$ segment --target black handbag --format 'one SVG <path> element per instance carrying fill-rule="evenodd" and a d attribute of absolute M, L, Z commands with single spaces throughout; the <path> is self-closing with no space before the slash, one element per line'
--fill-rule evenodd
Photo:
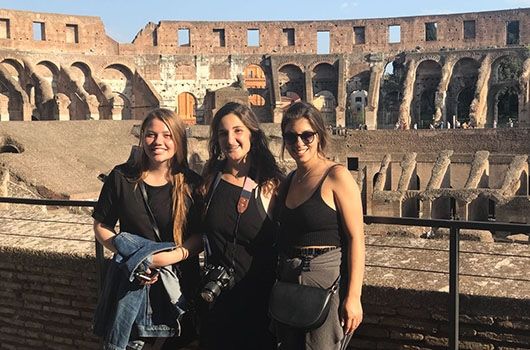
<path fill-rule="evenodd" d="M 340 275 L 333 284 L 333 285 L 327 289 L 318 287 L 309 286 L 283 281 L 276 281 L 272 288 L 269 303 L 269 315 L 276 321 L 286 326 L 305 331 L 313 330 L 319 327 L 326 321 L 330 308 L 330 302 L 332 295 L 336 293 L 339 285 Z"/>

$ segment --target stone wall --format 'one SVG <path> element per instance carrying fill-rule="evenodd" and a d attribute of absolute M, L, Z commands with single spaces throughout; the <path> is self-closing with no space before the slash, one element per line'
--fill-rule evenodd
<path fill-rule="evenodd" d="M 0 276 L 2 280 L 0 292 L 0 330 L 1 348 L 7 349 L 99 349 L 98 340 L 91 334 L 92 319 L 97 297 L 97 278 L 94 258 L 89 256 L 79 256 L 7 247 L 0 247 Z"/>
<path fill-rule="evenodd" d="M 393 127 L 396 123 L 404 128 L 427 127 L 457 120 L 462 124 L 483 127 L 530 125 L 530 102 L 528 98 L 530 62 L 527 47 L 530 42 L 529 22 L 530 8 L 489 12 L 358 20 L 312 21 L 200 22 L 168 21 L 147 24 L 130 43 L 119 43 L 108 37 L 101 19 L 94 17 L 0 10 L 0 77 L 3 87 L 0 91 L 0 120 L 141 119 L 149 109 L 161 106 L 174 109 L 190 124 L 203 123 L 212 109 L 205 100 L 207 92 L 227 87 L 240 80 L 249 93 L 248 102 L 265 121 L 279 122 L 283 109 L 298 98 L 314 103 L 325 114 L 327 124 L 354 127 L 365 124 L 371 129 Z M 329 51 L 318 53 L 318 33 L 329 35 Z M 398 38 L 390 37 L 389 30 L 399 30 Z"/>
<path fill-rule="evenodd" d="M 365 319 L 350 343 L 350 349 L 433 349 L 440 350 L 448 348 L 448 297 L 446 293 L 399 289 L 366 287 L 363 292 L 363 304 Z M 467 296 L 460 296 L 460 342 L 459 349 L 475 350 L 494 349 L 514 350 L 530 348 L 530 337 L 528 333 L 530 322 L 525 311 L 528 307 L 528 300 L 518 300 L 503 298 Z"/>
<path fill-rule="evenodd" d="M 31 348 L 36 349 L 100 349 L 99 340 L 92 335 L 91 324 L 97 297 L 97 278 L 93 254 L 53 253 L 44 246 L 57 244 L 41 236 L 38 250 L 21 247 L 10 247 L 11 236 L 0 246 L 0 275 L 2 282 L 0 293 L 0 337 L 3 349 Z M 367 269 L 363 293 L 364 320 L 351 342 L 350 349 L 446 349 L 448 334 L 447 292 L 447 274 L 443 272 L 447 262 L 447 251 L 441 249 L 447 243 L 429 240 L 407 240 L 385 237 L 367 238 Z M 528 285 L 522 281 L 529 258 L 523 246 L 504 246 L 502 255 L 495 255 L 500 249 L 499 245 L 463 241 L 460 310 L 460 348 L 470 350 L 489 349 L 510 350 L 530 348 L 528 308 Z M 507 261 L 507 255 L 519 257 Z M 473 263 L 478 258 L 482 259 L 482 264 Z"/>

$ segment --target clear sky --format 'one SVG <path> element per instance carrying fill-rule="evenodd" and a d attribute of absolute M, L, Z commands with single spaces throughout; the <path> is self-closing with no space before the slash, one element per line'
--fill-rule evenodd
<path fill-rule="evenodd" d="M 7 0 L 0 0 L 0 8 L 79 15 L 101 16 L 109 36 L 120 42 L 131 42 L 136 34 L 149 22 L 157 22 L 161 20 L 203 20 L 207 21 L 244 20 L 300 20 L 323 19 L 347 19 L 391 17 L 483 11 L 515 8 L 530 7 L 530 0 L 443 0 L 439 1 L 423 0 L 300 0 L 262 0 L 258 1 L 242 0 Z"/>

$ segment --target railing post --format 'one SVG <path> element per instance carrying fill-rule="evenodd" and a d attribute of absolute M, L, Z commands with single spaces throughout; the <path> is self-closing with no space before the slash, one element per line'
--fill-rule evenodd
<path fill-rule="evenodd" d="M 104 250 L 103 246 L 99 241 L 95 240 L 96 260 L 97 285 L 98 292 L 98 296 L 100 295 L 104 284 L 104 273 L 103 275 L 105 259 L 104 258 Z"/>
<path fill-rule="evenodd" d="M 459 342 L 459 230 L 455 227 L 450 227 L 450 238 L 449 253 L 450 257 L 449 268 L 449 346 L 448 348 L 452 350 L 458 350 Z"/>

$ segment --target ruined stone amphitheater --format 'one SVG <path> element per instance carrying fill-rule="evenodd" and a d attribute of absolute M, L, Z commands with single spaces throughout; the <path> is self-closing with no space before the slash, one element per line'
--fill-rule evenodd
<path fill-rule="evenodd" d="M 360 186 L 366 215 L 522 223 L 530 223 L 529 171 L 530 139 L 530 9 L 392 18 L 313 21 L 196 22 L 166 21 L 145 24 L 131 43 L 119 43 L 107 35 L 101 18 L 63 14 L 51 14 L 0 9 L 0 196 L 95 200 L 103 183 L 97 178 L 128 158 L 132 146 L 138 143 L 138 123 L 148 111 L 159 106 L 175 110 L 189 125 L 190 163 L 199 173 L 207 158 L 208 124 L 217 109 L 232 99 L 249 104 L 262 121 L 273 151 L 278 156 L 282 145 L 278 123 L 286 106 L 299 99 L 311 102 L 323 113 L 334 135 L 327 156 L 349 167 Z M 98 349 L 98 340 L 91 335 L 91 317 L 97 297 L 98 280 L 90 218 L 85 211 L 0 203 L 0 348 Z M 351 344 L 351 349 L 445 349 L 447 345 L 447 232 L 426 227 L 407 228 L 367 225 L 367 268 L 364 292 L 365 320 Z M 462 231 L 461 278 L 461 349 L 530 349 L 528 308 L 530 292 L 528 234 L 482 231 Z M 281 163 L 288 170 L 293 164 L 288 158 Z"/>

